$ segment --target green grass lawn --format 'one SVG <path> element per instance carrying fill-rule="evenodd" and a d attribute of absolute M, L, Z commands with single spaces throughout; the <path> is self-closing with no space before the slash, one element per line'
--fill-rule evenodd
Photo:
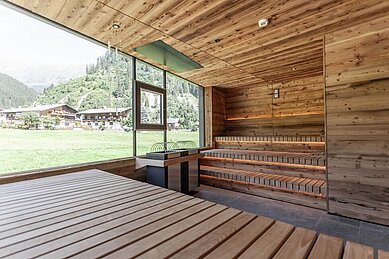
<path fill-rule="evenodd" d="M 106 160 L 133 156 L 133 132 L 108 131 L 83 131 L 61 130 L 28 130 L 6 129 L 0 129 L 0 174 L 15 172 L 34 169 L 96 161 Z M 150 150 L 153 143 L 163 141 L 163 132 L 139 132 L 137 136 L 137 146 L 138 154 L 144 154 Z M 198 144 L 198 132 L 174 131 L 176 132 L 168 132 L 168 141 L 192 140 Z"/>

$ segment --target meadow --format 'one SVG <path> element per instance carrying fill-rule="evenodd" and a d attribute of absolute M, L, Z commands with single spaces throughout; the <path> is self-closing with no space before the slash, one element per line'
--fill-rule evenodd
<path fill-rule="evenodd" d="M 32 130 L 0 129 L 0 174 L 5 174 L 15 172 L 58 166 L 129 157 L 133 156 L 133 132 L 111 131 L 91 131 L 61 130 Z M 137 147 L 138 155 L 144 154 L 150 150 L 152 144 L 163 141 L 163 132 L 137 132 Z M 191 140 L 198 144 L 199 140 L 199 133 L 186 131 L 168 131 L 168 141 L 176 141 Z"/>

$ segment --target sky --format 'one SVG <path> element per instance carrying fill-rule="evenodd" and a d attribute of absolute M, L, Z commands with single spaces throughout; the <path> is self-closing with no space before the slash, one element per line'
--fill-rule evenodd
<path fill-rule="evenodd" d="M 105 48 L 60 29 L 4 6 L 0 3 L 0 67 L 9 66 L 33 66 L 63 65 L 67 66 L 72 65 L 83 65 L 95 62 L 96 58 L 105 52 Z"/>

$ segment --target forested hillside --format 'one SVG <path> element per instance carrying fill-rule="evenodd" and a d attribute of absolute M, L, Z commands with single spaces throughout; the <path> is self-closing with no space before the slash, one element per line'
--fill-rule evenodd
<path fill-rule="evenodd" d="M 131 60 L 125 56 L 111 52 L 107 52 L 104 56 L 98 57 L 95 64 L 90 64 L 86 66 L 86 75 L 60 84 L 51 86 L 45 90 L 37 99 L 37 104 L 44 104 L 65 103 L 80 111 L 94 108 L 115 107 L 131 107 L 132 97 L 132 64 Z M 174 76 L 170 75 L 167 78 L 167 88 L 169 108 L 168 112 L 170 117 L 178 118 L 183 128 L 194 128 L 198 123 L 198 104 L 199 90 L 197 86 L 193 84 Z M 137 66 L 137 78 L 147 83 L 161 86 L 163 79 L 161 70 L 156 69 L 140 62 Z"/>
<path fill-rule="evenodd" d="M 30 106 L 38 96 L 38 93 L 34 90 L 25 85 L 17 80 L 5 74 L 0 72 L 0 108 L 7 108 L 23 106 Z"/>
<path fill-rule="evenodd" d="M 118 55 L 114 58 L 107 53 L 106 55 L 97 59 L 97 63 L 86 66 L 86 75 L 68 81 L 60 84 L 51 86 L 45 89 L 41 95 L 37 98 L 37 103 L 42 104 L 65 103 L 73 107 L 78 110 L 84 110 L 93 108 L 112 107 L 131 107 L 131 88 L 128 87 L 130 80 L 131 71 L 130 62 L 126 57 Z"/>

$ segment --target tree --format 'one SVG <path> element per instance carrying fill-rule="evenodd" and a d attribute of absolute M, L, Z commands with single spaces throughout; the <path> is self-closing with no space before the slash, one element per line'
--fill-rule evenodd
<path fill-rule="evenodd" d="M 143 99 L 144 97 L 144 107 L 149 108 L 150 108 L 150 104 L 148 96 L 144 95 Z"/>
<path fill-rule="evenodd" d="M 133 127 L 132 116 L 132 112 L 129 113 L 127 118 L 122 120 L 120 124 L 121 124 L 122 128 L 127 132 L 132 131 Z"/>
<path fill-rule="evenodd" d="M 38 114 L 31 112 L 27 113 L 22 116 L 23 125 L 28 129 L 38 129 L 40 122 Z"/>
<path fill-rule="evenodd" d="M 42 124 L 45 129 L 53 130 L 57 128 L 57 125 L 58 127 L 60 123 L 60 119 L 57 117 L 46 117 L 42 119 Z"/>

